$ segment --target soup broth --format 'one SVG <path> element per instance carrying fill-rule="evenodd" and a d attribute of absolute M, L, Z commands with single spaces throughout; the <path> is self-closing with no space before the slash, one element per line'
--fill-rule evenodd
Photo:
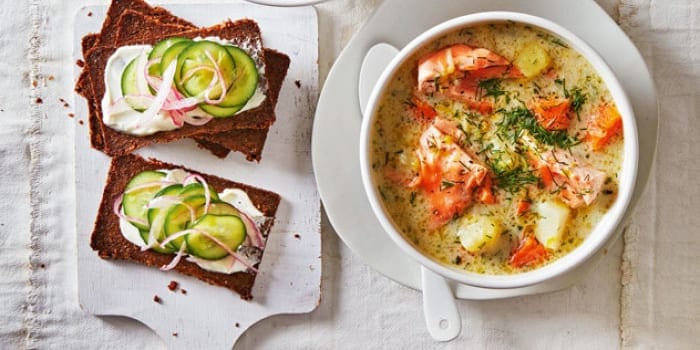
<path fill-rule="evenodd" d="M 424 47 L 402 65 L 390 81 L 379 103 L 370 136 L 371 168 L 383 204 L 402 234 L 422 252 L 443 264 L 481 274 L 512 274 L 530 270 L 552 262 L 574 249 L 585 239 L 616 199 L 618 190 L 618 177 L 623 156 L 622 121 L 608 90 L 591 64 L 580 54 L 559 38 L 536 28 L 509 22 L 467 27 L 444 36 Z"/>

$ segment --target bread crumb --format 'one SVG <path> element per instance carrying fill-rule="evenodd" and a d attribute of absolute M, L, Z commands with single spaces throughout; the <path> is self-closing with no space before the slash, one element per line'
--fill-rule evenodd
<path fill-rule="evenodd" d="M 154 295 L 153 300 L 155 302 L 161 304 L 159 303 L 163 303 L 162 302 L 161 298 L 157 295 Z"/>
<path fill-rule="evenodd" d="M 90 12 L 87 13 L 87 16 L 90 17 L 94 14 L 90 11 Z M 176 336 L 176 332 L 174 335 Z"/>
<path fill-rule="evenodd" d="M 181 289 L 181 293 L 184 295 L 187 295 L 187 291 L 185 289 Z"/>
<path fill-rule="evenodd" d="M 240 328 L 240 324 L 237 322 L 236 321 L 235 326 L 236 328 Z"/>
<path fill-rule="evenodd" d="M 40 266 L 42 269 L 46 267 L 46 265 L 42 263 L 41 265 L 40 263 Z"/>
<path fill-rule="evenodd" d="M 75 117 L 74 116 L 74 113 L 68 113 L 68 117 L 71 118 Z"/>
<path fill-rule="evenodd" d="M 47 79 L 50 81 L 53 81 L 55 79 L 53 75 L 49 75 Z"/>
<path fill-rule="evenodd" d="M 299 239 L 301 238 L 299 233 L 295 233 L 294 236 L 294 238 Z"/>
<path fill-rule="evenodd" d="M 79 120 L 79 124 L 82 125 L 84 125 L 84 121 L 83 120 Z"/>
<path fill-rule="evenodd" d="M 178 337 L 178 333 L 177 332 L 173 332 L 172 335 L 174 337 Z"/>
<path fill-rule="evenodd" d="M 175 291 L 178 287 L 178 282 L 177 282 L 173 280 L 172 282 L 171 280 L 167 287 L 171 291 Z"/>
<path fill-rule="evenodd" d="M 35 101 L 37 104 L 41 104 L 43 103 L 43 99 L 41 97 L 37 97 Z"/>
<path fill-rule="evenodd" d="M 32 80 L 32 85 L 33 87 L 37 87 L 38 86 L 38 82 L 36 80 Z"/>
<path fill-rule="evenodd" d="M 85 62 L 81 59 L 79 59 L 76 61 L 76 65 L 81 68 L 85 66 Z"/>
<path fill-rule="evenodd" d="M 295 80 L 295 82 L 294 82 L 297 87 L 297 88 L 301 88 L 301 84 L 300 80 Z"/>

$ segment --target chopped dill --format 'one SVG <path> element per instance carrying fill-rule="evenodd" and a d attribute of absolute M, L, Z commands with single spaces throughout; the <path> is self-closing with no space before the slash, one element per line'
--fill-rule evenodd
<path fill-rule="evenodd" d="M 565 97 L 571 99 L 571 107 L 577 115 L 577 118 L 580 122 L 580 112 L 583 106 L 588 100 L 587 95 L 579 88 L 574 88 L 570 90 L 566 87 L 566 79 L 556 79 L 555 83 L 562 86 L 563 91 Z"/>
<path fill-rule="evenodd" d="M 571 106 L 574 111 L 577 115 L 578 120 L 580 120 L 580 112 L 583 106 L 587 101 L 587 95 L 580 90 L 582 89 L 576 88 L 572 90 L 571 90 L 570 94 L 571 98 Z"/>
<path fill-rule="evenodd" d="M 502 89 L 501 84 L 501 80 L 497 78 L 490 79 L 479 81 L 478 86 L 478 90 L 477 95 L 479 99 L 491 96 L 495 98 L 495 99 L 501 96 L 506 95 L 506 91 Z"/>
<path fill-rule="evenodd" d="M 541 126 L 532 113 L 526 107 L 517 107 L 511 110 L 498 110 L 503 115 L 503 119 L 498 123 L 497 132 L 501 134 L 506 138 L 511 138 L 515 139 L 525 130 L 529 131 L 536 140 L 543 143 L 567 149 L 579 144 L 581 141 L 574 136 L 570 136 L 566 131 L 550 131 Z"/>
<path fill-rule="evenodd" d="M 443 179 L 441 183 L 440 190 L 441 191 L 442 191 L 446 190 L 455 186 L 455 182 L 449 181 L 450 180 Z"/>

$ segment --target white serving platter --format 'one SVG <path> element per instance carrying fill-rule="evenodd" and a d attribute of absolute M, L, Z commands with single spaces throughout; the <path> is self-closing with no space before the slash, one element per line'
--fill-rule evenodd
<path fill-rule="evenodd" d="M 79 299 L 83 309 L 95 315 L 120 315 L 138 320 L 152 329 L 173 349 L 216 349 L 231 348 L 240 335 L 253 324 L 272 315 L 311 312 L 319 304 L 321 268 L 320 201 L 312 171 L 310 151 L 310 134 L 318 91 L 318 32 L 316 11 L 311 7 L 287 8 L 273 8 L 240 2 L 228 2 L 218 4 L 165 6 L 175 14 L 201 26 L 212 25 L 228 18 L 234 19 L 248 17 L 256 20 L 262 29 L 264 45 L 290 55 L 291 63 L 276 109 L 277 121 L 270 130 L 260 164 L 247 162 L 241 154 L 231 153 L 224 161 L 199 148 L 190 140 L 149 147 L 137 153 L 273 191 L 281 195 L 282 199 L 253 291 L 254 299 L 250 302 L 241 300 L 238 295 L 227 289 L 209 285 L 196 279 L 131 263 L 101 260 L 88 245 L 109 165 L 109 157 L 89 147 L 87 126 L 76 123 L 76 203 Z M 107 8 L 103 6 L 88 6 L 80 9 L 75 17 L 74 38 L 74 59 L 80 58 L 80 38 L 87 33 L 99 31 Z M 76 118 L 87 120 L 86 102 L 76 95 Z M 167 287 L 171 280 L 178 281 L 188 294 L 170 292 Z M 159 305 L 152 300 L 156 294 L 163 300 Z"/>
<path fill-rule="evenodd" d="M 366 264 L 395 281 L 420 291 L 421 282 L 420 265 L 400 250 L 384 231 L 372 212 L 361 182 L 359 159 L 359 136 L 362 115 L 358 101 L 358 83 L 361 65 L 368 50 L 376 44 L 384 42 L 399 48 L 430 27 L 449 19 L 475 12 L 500 10 L 521 12 L 544 17 L 562 25 L 583 39 L 599 52 L 616 74 L 630 98 L 635 112 L 639 132 L 640 146 L 639 172 L 634 195 L 625 217 L 629 217 L 647 182 L 655 153 L 658 125 L 658 110 L 657 97 L 651 76 L 637 48 L 601 7 L 592 0 L 481 0 L 457 1 L 385 0 L 339 56 L 329 74 L 320 97 L 313 128 L 312 151 L 314 169 L 324 207 L 331 223 L 341 238 Z M 495 299 L 547 292 L 562 289 L 574 283 L 580 275 L 592 268 L 603 253 L 602 248 L 596 257 L 562 277 L 540 284 L 518 289 L 484 289 L 453 283 L 453 291 L 456 297 L 464 299 Z"/>

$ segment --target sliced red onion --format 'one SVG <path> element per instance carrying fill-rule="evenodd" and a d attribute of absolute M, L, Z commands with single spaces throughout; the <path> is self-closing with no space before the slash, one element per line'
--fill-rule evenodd
<path fill-rule="evenodd" d="M 159 63 L 160 63 L 161 59 L 162 58 L 156 58 L 149 60 L 146 64 L 144 68 L 144 75 L 148 84 L 151 88 L 155 90 L 159 87 L 162 80 L 158 77 L 150 75 L 150 69 L 154 64 Z"/>
<path fill-rule="evenodd" d="M 211 194 L 209 193 L 209 189 L 207 181 L 201 176 L 196 174 L 190 174 L 184 179 L 183 184 L 183 185 L 187 185 L 192 183 L 192 180 L 194 180 L 201 183 L 204 189 L 205 201 L 205 209 L 204 214 L 208 213 L 209 208 L 211 200 Z"/>
<path fill-rule="evenodd" d="M 184 82 L 188 80 L 193 76 L 200 71 L 208 71 L 212 73 L 216 74 L 216 72 L 214 68 L 206 66 L 200 66 L 195 68 L 188 70 L 184 76 L 182 76 L 181 81 Z"/>
<path fill-rule="evenodd" d="M 193 110 L 197 108 L 197 104 L 202 102 L 203 100 L 202 98 L 196 97 L 186 97 L 182 94 L 174 87 L 173 86 L 172 92 L 176 99 L 179 100 L 185 100 L 186 98 L 190 98 L 194 99 L 198 102 L 190 107 L 186 107 L 182 108 L 182 112 L 187 112 Z"/>
<path fill-rule="evenodd" d="M 191 233 L 199 233 L 200 231 L 192 229 L 188 229 L 176 233 L 167 237 L 167 238 L 160 243 L 160 247 L 163 248 L 169 243 L 179 238 Z"/>
<path fill-rule="evenodd" d="M 157 88 L 161 85 L 162 81 L 163 80 L 159 77 L 158 77 L 147 75 L 146 78 L 147 82 L 152 89 L 157 90 Z"/>
<path fill-rule="evenodd" d="M 174 124 L 178 127 L 182 127 L 184 124 L 184 114 L 181 112 L 177 110 L 172 110 L 167 112 L 170 116 Z"/>
<path fill-rule="evenodd" d="M 208 238 L 214 242 L 222 248 L 230 255 L 247 267 L 257 273 L 257 269 L 248 263 L 246 259 L 230 249 L 230 248 L 213 236 L 208 233 L 204 231 L 198 230 L 194 230 L 198 233 L 203 235 Z"/>
<path fill-rule="evenodd" d="M 121 207 L 123 199 L 123 195 L 122 193 L 115 201 L 113 205 L 113 210 L 114 214 L 118 216 L 119 218 L 135 223 L 142 225 L 148 225 L 148 222 L 145 221 L 139 218 L 130 217 L 122 213 Z"/>
<path fill-rule="evenodd" d="M 201 103 L 203 101 L 199 98 L 192 97 L 180 99 L 176 98 L 168 101 L 163 107 L 163 110 L 171 111 L 174 110 L 183 110 L 183 111 L 187 109 L 191 110 L 196 108 L 197 104 Z"/>
<path fill-rule="evenodd" d="M 224 99 L 227 93 L 227 89 L 224 77 L 220 67 L 216 61 L 212 56 L 210 52 L 205 50 L 206 57 L 211 61 L 214 66 L 216 76 L 216 80 L 220 81 L 221 89 L 221 93 L 218 99 L 212 100 L 209 97 L 209 93 L 212 91 L 208 91 L 204 96 L 206 103 L 211 104 L 217 104 L 221 103 Z M 212 83 L 213 83 L 215 79 L 212 79 Z"/>
<path fill-rule="evenodd" d="M 240 216 L 242 218 L 247 231 L 247 232 L 251 232 L 252 241 L 253 245 L 259 248 L 264 248 L 265 244 L 264 238 L 261 232 L 253 220 L 248 215 L 243 212 L 239 210 Z"/>
<path fill-rule="evenodd" d="M 147 120 L 152 118 L 160 111 L 168 96 L 171 90 L 175 73 L 176 66 L 176 62 L 172 61 L 165 70 L 163 74 L 163 80 L 159 87 L 158 91 L 153 102 L 149 107 L 142 115 L 143 118 Z"/>
<path fill-rule="evenodd" d="M 185 252 L 186 244 L 182 244 L 179 251 L 177 253 L 171 262 L 167 265 L 161 267 L 160 269 L 163 271 L 168 271 L 173 269 L 180 262 L 181 258 L 185 255 L 184 250 Z"/>
<path fill-rule="evenodd" d="M 190 234 L 201 234 L 211 240 L 218 245 L 223 249 L 236 260 L 240 261 L 243 265 L 257 273 L 258 271 L 255 267 L 248 263 L 246 259 L 233 251 L 227 246 L 222 242 L 208 233 L 204 231 L 195 229 L 187 229 L 174 234 L 168 237 L 167 239 L 160 243 L 160 247 L 165 247 L 165 245 L 183 236 Z M 184 243 L 181 247 L 181 252 L 185 245 Z"/>

